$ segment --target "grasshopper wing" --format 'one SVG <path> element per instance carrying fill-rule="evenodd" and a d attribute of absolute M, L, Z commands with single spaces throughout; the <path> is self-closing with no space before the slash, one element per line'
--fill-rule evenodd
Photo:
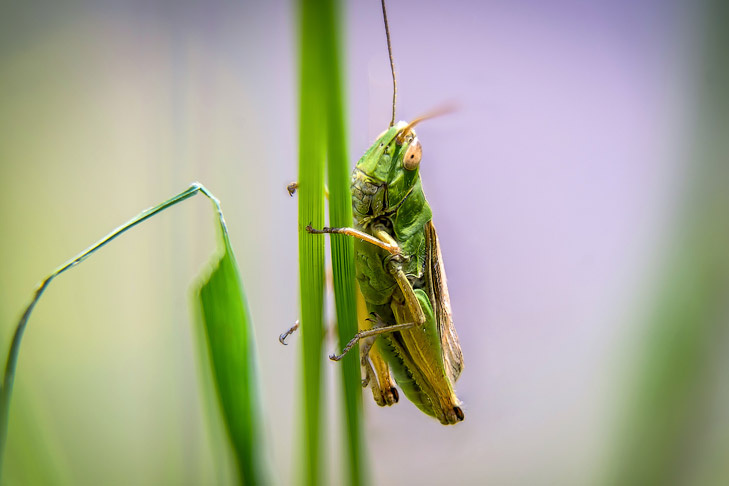
<path fill-rule="evenodd" d="M 458 378 L 464 365 L 462 353 L 456 330 L 453 324 L 444 266 L 436 230 L 431 220 L 425 226 L 426 244 L 426 265 L 425 270 L 428 296 L 433 304 L 442 346 L 444 363 L 447 375 L 454 385 Z"/>

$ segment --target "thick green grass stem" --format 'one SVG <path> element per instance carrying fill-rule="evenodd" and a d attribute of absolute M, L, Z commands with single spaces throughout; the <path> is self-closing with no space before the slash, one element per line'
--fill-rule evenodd
<path fill-rule="evenodd" d="M 327 160 L 329 196 L 329 221 L 331 227 L 351 227 L 353 223 L 350 183 L 350 166 L 348 157 L 342 73 L 342 43 L 340 29 L 341 21 L 340 2 L 333 0 L 324 0 L 320 9 L 323 23 L 323 56 L 328 62 L 324 65 L 327 97 Z M 361 419 L 362 415 L 362 396 L 360 380 L 359 346 L 355 346 L 340 364 L 342 383 L 342 400 L 344 424 L 343 431 L 343 443 L 347 450 L 349 473 L 349 484 L 356 486 L 366 484 L 365 451 Z M 358 330 L 353 239 L 347 236 L 334 235 L 330 242 L 339 349 L 343 348 Z"/>
<path fill-rule="evenodd" d="M 323 92 L 324 80 L 322 50 L 322 15 L 320 9 L 323 3 L 312 0 L 301 0 L 299 4 L 300 10 L 300 57 L 299 158 L 299 251 L 301 312 L 300 316 L 303 348 L 300 386 L 302 395 L 301 404 L 302 443 L 299 449 L 302 454 L 302 483 L 313 486 L 323 484 L 323 458 L 321 452 L 323 429 L 324 404 L 322 398 L 323 360 L 324 254 L 324 236 L 308 234 L 304 229 L 309 224 L 320 229 L 324 222 L 324 168 L 326 152 L 326 119 L 322 110 L 327 95 Z"/>
<path fill-rule="evenodd" d="M 330 194 L 329 205 L 330 227 L 352 227 L 349 157 L 347 152 L 341 54 L 340 5 L 337 0 L 301 0 L 300 5 L 301 24 L 300 79 L 300 127 L 299 212 L 302 330 L 304 345 L 302 371 L 303 375 L 304 423 L 303 445 L 304 483 L 310 485 L 322 484 L 321 438 L 323 434 L 321 390 L 322 384 L 323 286 L 324 238 L 304 232 L 306 224 L 320 229 L 324 223 L 324 164 L 326 159 Z M 358 350 L 356 346 L 338 366 L 342 371 L 343 439 L 348 467 L 348 484 L 359 485 L 366 483 L 364 462 L 365 452 L 361 421 L 362 409 Z M 331 240 L 333 279 L 340 350 L 357 331 L 357 317 L 353 243 L 350 237 L 334 236 Z"/>

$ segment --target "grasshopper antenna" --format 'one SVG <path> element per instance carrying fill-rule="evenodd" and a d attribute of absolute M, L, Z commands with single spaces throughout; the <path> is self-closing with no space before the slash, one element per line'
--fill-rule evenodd
<path fill-rule="evenodd" d="M 381 0 L 382 9 L 385 28 L 386 34 L 389 58 L 392 75 L 393 85 L 392 113 L 392 117 L 390 122 L 389 127 L 393 126 L 395 122 L 395 115 L 396 103 L 397 89 L 393 56 L 392 51 L 390 34 L 385 4 L 385 0 Z"/>
<path fill-rule="evenodd" d="M 405 139 L 415 125 L 425 120 L 433 118 L 456 111 L 459 107 L 453 102 L 449 102 L 425 114 L 418 117 L 406 125 L 397 137 L 397 143 L 402 144 Z"/>

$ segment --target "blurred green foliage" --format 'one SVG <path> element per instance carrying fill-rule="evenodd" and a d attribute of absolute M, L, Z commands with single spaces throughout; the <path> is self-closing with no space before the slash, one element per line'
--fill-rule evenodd
<path fill-rule="evenodd" d="M 661 273 L 660 285 L 646 323 L 646 331 L 639 347 L 627 395 L 625 417 L 618 435 L 616 458 L 608 474 L 608 484 L 672 485 L 729 484 L 729 427 L 725 426 L 726 413 L 717 413 L 717 403 L 729 404 L 721 395 L 726 377 L 726 362 L 720 356 L 729 354 L 729 226 L 727 216 L 729 208 L 729 146 L 726 128 L 729 124 L 729 97 L 726 92 L 729 81 L 729 31 L 725 28 L 729 15 L 729 3 L 718 0 L 709 0 L 703 4 L 703 57 L 700 63 L 697 119 L 691 150 L 686 195 L 683 209 Z"/>

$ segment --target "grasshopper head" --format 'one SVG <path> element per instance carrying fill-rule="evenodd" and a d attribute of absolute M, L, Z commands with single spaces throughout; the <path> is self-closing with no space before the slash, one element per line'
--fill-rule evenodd
<path fill-rule="evenodd" d="M 363 204 L 361 210 L 367 210 L 370 214 L 397 207 L 419 182 L 419 166 L 422 154 L 422 147 L 413 128 L 422 121 L 451 112 L 455 109 L 455 105 L 448 104 L 417 118 L 410 122 L 399 122 L 381 134 L 357 164 L 357 169 L 360 177 L 368 188 L 361 190 L 362 194 L 380 194 L 372 199 L 377 199 L 378 204 L 371 205 L 367 203 Z"/>
<path fill-rule="evenodd" d="M 412 127 L 413 124 L 401 121 L 381 134 L 357 164 L 357 169 L 367 176 L 371 184 L 386 188 L 387 194 L 387 207 L 396 207 L 419 180 L 419 165 L 422 154 L 422 147 Z"/>

